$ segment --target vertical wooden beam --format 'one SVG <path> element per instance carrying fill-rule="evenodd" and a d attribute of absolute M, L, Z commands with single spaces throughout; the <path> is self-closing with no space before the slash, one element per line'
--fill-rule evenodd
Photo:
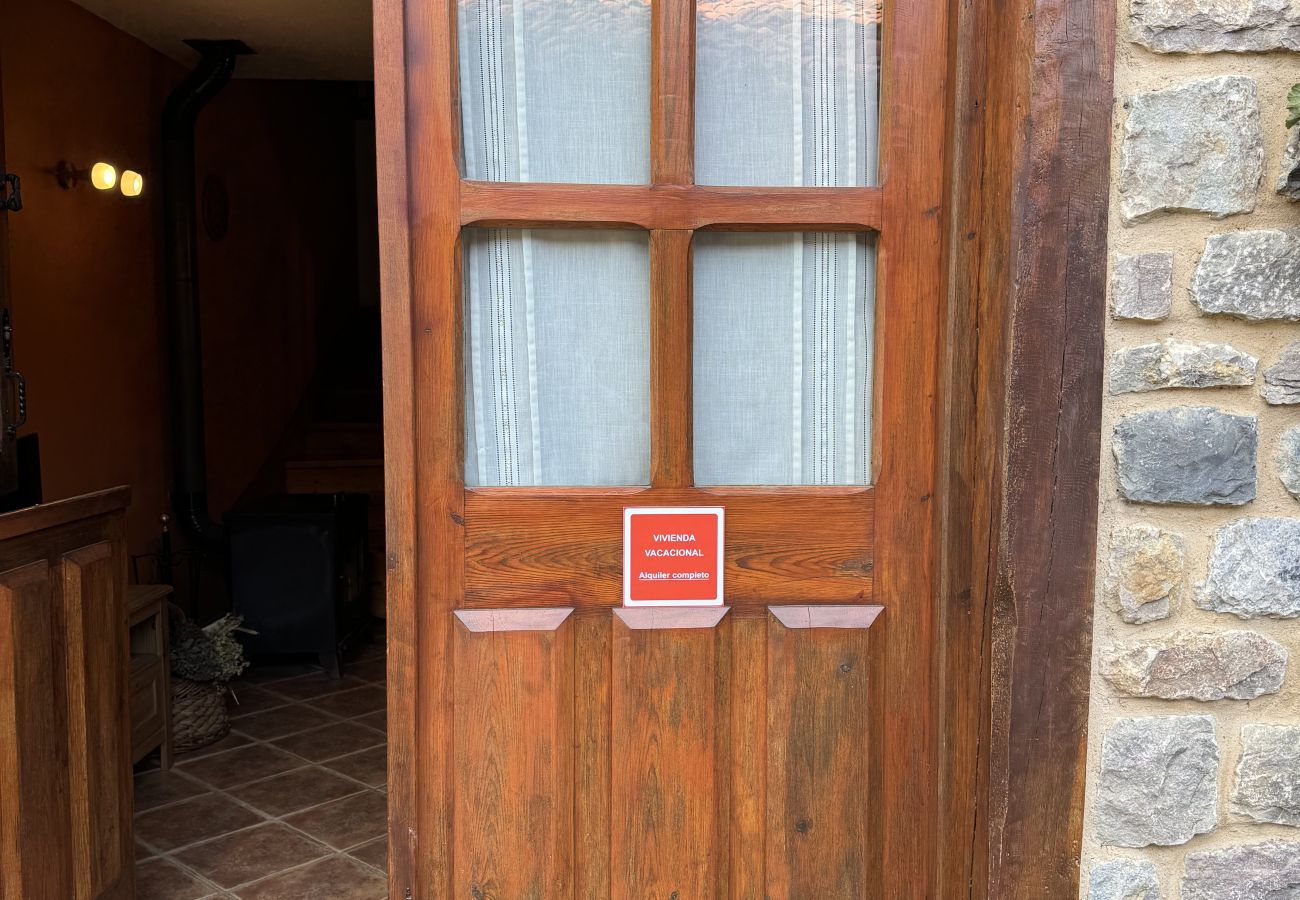
<path fill-rule="evenodd" d="M 692 348 L 692 288 L 691 231 L 654 230 L 650 236 L 651 292 L 651 469 L 653 486 L 686 487 L 693 485 Z M 651 180 L 654 184 L 691 185 L 694 179 L 694 152 L 695 0 L 652 0 L 651 81 Z"/>
<path fill-rule="evenodd" d="M 944 732 L 953 742 L 943 761 L 944 893 L 1013 898 L 1077 896 L 1083 811 L 1099 444 L 1114 31 L 1114 0 L 977 0 L 957 10 L 951 295 L 948 335 L 979 337 L 958 347 L 948 365 L 943 614 Z"/>
<path fill-rule="evenodd" d="M 612 892 L 611 851 L 612 820 L 611 803 L 612 758 L 611 693 L 612 654 L 611 648 L 612 616 L 603 610 L 581 611 L 575 616 L 574 705 L 574 781 L 582 788 L 576 791 L 574 815 L 574 900 L 606 900 Z"/>
<path fill-rule="evenodd" d="M 692 231 L 657 231 L 650 232 L 651 290 L 651 465 L 652 484 L 657 487 L 685 488 L 693 485 L 692 336 Z"/>
<path fill-rule="evenodd" d="M 1004 157 L 1019 131 L 1009 95 L 995 86 L 1021 59 L 1015 52 L 987 52 L 996 35 L 1016 35 L 1018 23 L 1006 21 L 1014 4 L 972 4 L 956 4 L 953 64 L 951 216 L 949 227 L 949 313 L 944 325 L 945 369 L 941 382 L 944 430 L 940 491 L 943 498 L 939 602 L 941 687 L 940 733 L 946 736 L 939 772 L 941 895 L 982 896 L 988 882 L 990 682 L 991 597 L 1002 496 L 1001 433 L 1006 343 L 1007 262 L 1010 240 L 1009 197 L 1013 174 Z"/>
<path fill-rule="evenodd" d="M 98 898 L 110 896 L 110 890 L 133 872 L 130 793 L 121 789 L 130 769 L 130 730 L 121 723 L 130 722 L 127 689 L 127 629 L 124 603 L 125 579 L 125 547 L 104 539 L 62 555 L 55 601 L 67 701 L 67 743 L 75 897 Z"/>
<path fill-rule="evenodd" d="M 729 843 L 731 856 L 731 891 L 734 898 L 763 897 L 766 889 L 766 846 L 768 750 L 767 695 L 768 682 L 767 663 L 768 618 L 766 610 L 732 612 L 731 691 L 731 734 L 734 751 L 730 762 L 731 804 Z"/>
<path fill-rule="evenodd" d="M 946 288 L 938 274 L 943 272 L 947 149 L 949 18 L 938 3 L 886 3 L 883 33 L 881 171 L 884 201 L 878 256 L 877 359 L 877 518 L 876 599 L 891 612 L 889 634 L 883 649 L 885 721 L 882 747 L 883 869 L 892 897 L 921 899 L 938 896 L 938 735 L 937 520 L 939 327 L 945 314 Z"/>
<path fill-rule="evenodd" d="M 406 160 L 406 113 L 405 28 L 403 0 L 374 0 L 375 83 L 378 217 L 382 316 L 385 490 L 389 787 L 389 897 L 404 897 L 415 888 L 418 851 L 416 828 L 419 808 L 416 748 L 416 680 L 418 653 L 415 596 L 415 529 L 414 426 L 408 183 Z"/>
<path fill-rule="evenodd" d="M 386 482 L 390 616 L 390 753 L 394 762 L 390 825 L 390 894 L 397 898 L 453 897 L 451 846 L 454 670 L 452 612 L 463 592 L 464 513 L 459 240 L 460 140 L 456 87 L 455 4 L 450 0 L 380 0 L 376 7 L 377 101 L 383 111 L 379 141 L 381 225 L 383 229 Z"/>
<path fill-rule="evenodd" d="M 1009 346 L 1003 439 L 1004 495 L 992 599 L 993 621 L 989 896 L 1010 898 L 1076 895 L 1084 800 L 1099 462 L 1115 10 L 1113 0 L 1022 0 L 1012 5 L 1021 34 L 1011 89 L 1022 117 L 1012 152 L 1015 178 L 1010 198 Z"/>
<path fill-rule="evenodd" d="M 656 184 L 693 184 L 695 39 L 696 0 L 652 0 L 651 94 L 651 181 Z"/>

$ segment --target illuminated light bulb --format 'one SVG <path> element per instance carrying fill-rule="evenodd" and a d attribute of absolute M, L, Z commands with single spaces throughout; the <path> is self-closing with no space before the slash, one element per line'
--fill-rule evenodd
<path fill-rule="evenodd" d="M 90 177 L 92 185 L 98 190 L 110 190 L 115 186 L 117 178 L 116 171 L 112 165 L 104 162 L 96 162 L 91 169 Z"/>
<path fill-rule="evenodd" d="M 142 193 L 143 187 L 143 179 L 140 174 L 132 170 L 125 170 L 122 174 L 120 184 L 121 193 L 127 197 L 137 197 Z"/>

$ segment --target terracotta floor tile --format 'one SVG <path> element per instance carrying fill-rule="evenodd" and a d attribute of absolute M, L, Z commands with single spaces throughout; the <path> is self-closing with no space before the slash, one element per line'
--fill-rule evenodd
<path fill-rule="evenodd" d="M 371 713 L 387 707 L 386 692 L 382 689 L 372 685 L 340 693 L 323 696 L 310 701 L 312 706 L 343 718 L 350 718 Z"/>
<path fill-rule="evenodd" d="M 378 658 L 384 658 L 386 654 L 386 638 L 381 634 L 370 638 L 364 643 L 357 647 L 349 656 L 355 661 Z"/>
<path fill-rule="evenodd" d="M 275 775 L 301 766 L 301 762 L 293 756 L 269 745 L 254 744 L 184 764 L 182 768 L 186 774 L 219 789 L 226 789 Z"/>
<path fill-rule="evenodd" d="M 154 852 L 137 841 L 135 844 L 135 849 L 134 858 L 137 863 L 155 856 Z"/>
<path fill-rule="evenodd" d="M 388 840 L 386 836 L 348 851 L 349 855 L 382 871 L 387 872 L 387 850 Z"/>
<path fill-rule="evenodd" d="M 248 686 L 233 691 L 228 698 L 228 710 L 232 719 L 236 719 L 252 714 L 286 705 L 291 699 L 257 686 Z"/>
<path fill-rule="evenodd" d="M 235 730 L 258 740 L 268 740 L 319 727 L 336 721 L 336 717 L 296 702 L 289 705 L 253 714 L 236 719 L 232 723 Z"/>
<path fill-rule="evenodd" d="M 209 756 L 242 746 L 247 746 L 252 740 L 244 735 L 232 731 L 222 739 L 214 743 L 195 750 L 177 754 L 176 761 L 178 765 Z"/>
<path fill-rule="evenodd" d="M 329 854 L 329 849 L 278 823 L 270 823 L 259 827 L 230 834 L 187 848 L 174 855 L 177 860 L 222 887 L 228 889 L 313 861 Z"/>
<path fill-rule="evenodd" d="M 136 900 L 196 900 L 210 896 L 213 887 L 200 881 L 165 859 L 160 858 L 139 864 L 136 869 Z"/>
<path fill-rule="evenodd" d="M 166 851 L 220 835 L 264 821 L 262 817 L 218 793 L 211 793 L 139 815 L 135 818 L 135 835 L 144 843 L 159 850 Z"/>
<path fill-rule="evenodd" d="M 337 849 L 344 850 L 369 841 L 386 833 L 387 813 L 387 798 L 373 790 L 339 800 L 284 818 L 284 821 Z"/>
<path fill-rule="evenodd" d="M 205 793 L 211 790 L 206 786 L 198 783 L 175 770 L 169 771 L 154 770 L 134 777 L 134 804 L 135 812 L 139 813 Z"/>
<path fill-rule="evenodd" d="M 387 733 L 387 710 L 383 709 L 365 716 L 357 717 L 354 721 L 382 732 Z"/>
<path fill-rule="evenodd" d="M 351 676 L 350 672 L 339 679 L 329 679 L 322 672 L 276 683 L 272 688 L 276 693 L 295 700 L 308 700 L 325 695 L 337 693 L 367 685 L 365 680 Z"/>
<path fill-rule="evenodd" d="M 386 681 L 387 673 L 387 663 L 386 658 L 378 657 L 370 659 L 360 660 L 344 667 L 347 674 L 352 677 L 364 682 L 382 684 Z"/>
<path fill-rule="evenodd" d="M 379 787 L 387 783 L 387 747 L 384 745 L 344 756 L 326 763 L 326 767 L 372 787 Z"/>
<path fill-rule="evenodd" d="M 313 762 L 322 762 L 385 743 L 386 735 L 375 730 L 349 722 L 340 723 L 278 739 L 271 743 L 275 746 L 287 750 Z"/>
<path fill-rule="evenodd" d="M 322 804 L 359 791 L 361 786 L 331 771 L 313 766 L 309 766 L 229 791 L 232 796 L 274 817 L 278 817 Z"/>
<path fill-rule="evenodd" d="M 245 671 L 235 683 L 238 686 L 245 686 L 250 684 L 263 685 L 321 671 L 320 666 L 308 663 L 290 663 L 278 665 L 256 665 Z"/>
<path fill-rule="evenodd" d="M 241 889 L 236 893 L 241 900 L 385 900 L 387 889 L 386 879 L 377 872 L 347 857 L 333 857 L 290 872 L 280 874 Z"/>

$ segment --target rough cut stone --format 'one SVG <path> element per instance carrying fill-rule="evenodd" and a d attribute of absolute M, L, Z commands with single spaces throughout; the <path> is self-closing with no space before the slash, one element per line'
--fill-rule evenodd
<path fill-rule="evenodd" d="M 1279 691 L 1286 673 L 1288 654 L 1285 648 L 1267 636 L 1247 631 L 1229 631 L 1218 633 L 1198 633 L 1180 632 L 1166 637 L 1119 645 L 1103 654 L 1100 671 L 1116 690 L 1129 696 L 1208 701 L 1226 699 L 1248 700 Z"/>
<path fill-rule="evenodd" d="M 1138 411 L 1122 418 L 1115 427 L 1113 441 L 1122 496 L 1131 501 L 1161 504 L 1242 505 L 1256 498 L 1257 417 L 1229 414 L 1207 406 Z"/>
<path fill-rule="evenodd" d="M 1300 843 L 1273 840 L 1264 843 L 1190 853 L 1186 857 L 1181 894 L 1182 900 L 1296 900 L 1300 895 Z"/>
<path fill-rule="evenodd" d="M 1291 201 L 1300 201 L 1300 124 L 1292 128 L 1280 163 L 1278 179 L 1275 185 L 1275 192 Z"/>
<path fill-rule="evenodd" d="M 1198 343 L 1175 339 L 1168 339 L 1162 342 L 1118 350 L 1112 356 L 1110 375 L 1110 393 L 1115 394 L 1142 392 L 1172 388 L 1203 388 L 1250 385 L 1254 383 L 1258 364 L 1258 359 L 1229 345 L 1213 343 Z"/>
<path fill-rule="evenodd" d="M 1300 9 L 1286 0 L 1133 0 L 1130 12 L 1133 41 L 1158 52 L 1210 53 L 1226 51 L 1253 52 L 1281 49 L 1300 50 Z"/>
<path fill-rule="evenodd" d="M 1128 100 L 1129 115 L 1125 123 L 1119 181 L 1122 219 L 1131 224 L 1163 211 L 1183 210 L 1203 211 L 1215 218 L 1254 210 L 1256 192 L 1262 178 L 1264 153 L 1255 80 L 1242 76 L 1222 76 L 1131 96 Z"/>
<path fill-rule="evenodd" d="M 1233 810 L 1262 822 L 1300 826 L 1300 726 L 1284 725 L 1247 724 L 1241 730 L 1243 750 L 1237 769 L 1233 803 Z"/>
<path fill-rule="evenodd" d="M 1300 500 L 1300 426 L 1296 426 L 1287 430 L 1281 438 L 1275 460 L 1279 475 L 1284 486 L 1296 499 Z"/>
<path fill-rule="evenodd" d="M 1195 603 L 1203 609 L 1233 614 L 1245 620 L 1258 617 L 1293 618 L 1300 615 L 1300 518 L 1277 517 L 1273 518 L 1242 518 L 1222 527 L 1216 533 L 1206 580 L 1197 587 Z"/>
<path fill-rule="evenodd" d="M 1203 255 L 1197 265 L 1191 284 L 1193 302 L 1203 313 L 1227 315 L 1254 321 L 1275 320 L 1300 321 L 1300 229 L 1241 231 L 1208 237 Z"/>
<path fill-rule="evenodd" d="M 1264 371 L 1263 375 L 1264 385 L 1260 393 L 1268 403 L 1274 405 L 1300 404 L 1300 340 L 1285 348 L 1278 362 Z"/>
<path fill-rule="evenodd" d="M 1172 310 L 1173 287 L 1172 282 L 1173 256 L 1172 252 L 1153 252 L 1136 255 L 1117 255 L 1112 279 L 1112 314 L 1114 318 L 1149 321 L 1158 321 L 1167 318 Z"/>
<path fill-rule="evenodd" d="M 1165 618 L 1169 615 L 1171 604 L 1177 601 L 1182 593 L 1185 577 L 1185 555 L 1183 537 L 1147 524 L 1116 527 L 1112 533 L 1109 567 L 1104 586 L 1105 597 L 1110 608 L 1127 623 L 1140 624 Z"/>
<path fill-rule="evenodd" d="M 1159 900 L 1160 896 L 1158 876 L 1154 864 L 1147 860 L 1114 859 L 1094 863 L 1090 871 L 1088 900 Z"/>
<path fill-rule="evenodd" d="M 1214 828 L 1217 820 L 1217 780 L 1219 752 L 1211 716 L 1155 716 L 1123 719 L 1113 725 L 1103 739 L 1101 770 L 1098 780 L 1095 816 L 1099 840 L 1105 845 L 1133 847 L 1178 845 Z"/>

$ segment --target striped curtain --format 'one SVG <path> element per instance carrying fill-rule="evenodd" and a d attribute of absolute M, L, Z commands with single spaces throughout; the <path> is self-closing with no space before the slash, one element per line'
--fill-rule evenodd
<path fill-rule="evenodd" d="M 486 230 L 465 235 L 467 482 L 486 485 L 643 484 L 649 478 L 649 286 L 645 236 L 632 232 Z M 870 480 L 875 244 L 865 234 L 700 234 L 695 247 L 695 479 L 702 484 L 857 484 Z M 649 179 L 649 0 L 459 0 L 460 83 L 465 174 L 478 180 L 645 184 Z M 856 186 L 876 183 L 879 6 L 867 0 L 698 0 L 696 181 L 703 184 L 775 186 Z"/>

